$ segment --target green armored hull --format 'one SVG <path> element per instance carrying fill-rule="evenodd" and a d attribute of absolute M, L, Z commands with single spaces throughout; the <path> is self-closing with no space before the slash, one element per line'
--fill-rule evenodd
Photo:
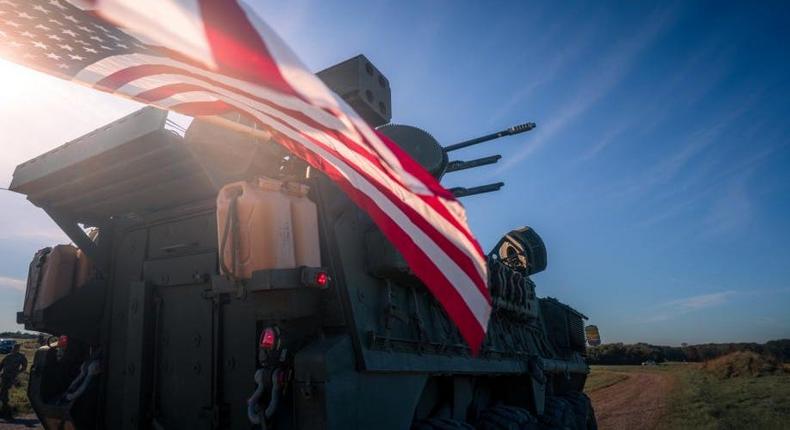
<path fill-rule="evenodd" d="M 168 128 L 167 113 L 148 107 L 18 166 L 11 187 L 51 215 L 91 264 L 90 277 L 78 287 L 69 287 L 46 307 L 27 306 L 17 317 L 27 328 L 63 337 L 38 350 L 30 377 L 29 398 L 47 429 L 312 429 L 595 428 L 590 402 L 581 392 L 587 377 L 583 315 L 554 299 L 538 297 L 531 275 L 546 268 L 546 250 L 538 235 L 528 227 L 509 232 L 488 258 L 493 312 L 487 336 L 479 354 L 474 357 L 443 310 L 369 218 L 323 175 L 312 171 L 274 144 L 215 128 L 198 120 L 183 134 Z M 249 279 L 238 280 L 221 274 L 216 198 L 223 185 L 260 176 L 282 179 L 309 186 L 308 198 L 317 206 L 321 266 L 255 271 Z M 375 127 L 390 122 L 389 82 L 362 55 L 319 73 L 320 77 Z M 441 148 L 427 133 L 402 125 L 380 128 L 436 175 L 495 162 L 499 156 L 465 162 L 448 160 L 447 153 L 464 145 Z M 41 250 L 31 264 L 26 302 L 35 303 L 51 251 Z M 459 197 L 500 188 L 501 183 L 453 190 Z M 87 235 L 84 227 L 95 227 L 98 234 Z M 531 124 L 509 134 L 535 127 Z"/>

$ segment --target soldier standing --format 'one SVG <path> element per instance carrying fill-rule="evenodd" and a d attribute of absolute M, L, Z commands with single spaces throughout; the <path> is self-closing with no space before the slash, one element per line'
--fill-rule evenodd
<path fill-rule="evenodd" d="M 9 391 L 16 382 L 18 374 L 24 372 L 27 368 L 28 363 L 26 358 L 20 351 L 20 345 L 16 344 L 13 348 L 12 352 L 5 357 L 0 362 L 0 402 L 2 402 L 2 407 L 0 414 L 5 417 L 10 417 L 12 411 L 9 404 Z"/>

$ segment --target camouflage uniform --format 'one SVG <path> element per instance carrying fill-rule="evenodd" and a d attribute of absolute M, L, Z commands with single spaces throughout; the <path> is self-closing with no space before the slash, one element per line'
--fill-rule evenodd
<path fill-rule="evenodd" d="M 19 373 L 24 372 L 27 368 L 28 362 L 24 355 L 19 352 L 19 346 L 17 345 L 14 350 L 0 361 L 0 403 L 2 403 L 2 408 L 0 411 L 4 416 L 10 414 L 9 399 L 9 391 L 16 382 L 17 377 Z"/>

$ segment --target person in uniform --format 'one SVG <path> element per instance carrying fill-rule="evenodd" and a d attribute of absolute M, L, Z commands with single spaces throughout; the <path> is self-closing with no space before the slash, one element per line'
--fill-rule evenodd
<path fill-rule="evenodd" d="M 0 401 L 2 404 L 0 411 L 0 415 L 6 417 L 10 417 L 12 411 L 9 404 L 9 391 L 17 381 L 17 376 L 21 373 L 27 370 L 28 361 L 20 351 L 20 345 L 16 344 L 13 348 L 12 352 L 4 357 L 0 363 Z"/>

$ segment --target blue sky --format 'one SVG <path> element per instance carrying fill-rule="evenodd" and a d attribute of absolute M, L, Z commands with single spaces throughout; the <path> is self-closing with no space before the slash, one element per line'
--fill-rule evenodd
<path fill-rule="evenodd" d="M 650 5 L 644 2 L 589 3 L 467 2 L 388 2 L 264 1 L 255 7 L 314 71 L 362 52 L 388 76 L 393 90 L 394 121 L 422 127 L 447 144 L 529 120 L 539 124 L 533 132 L 453 153 L 464 160 L 497 153 L 504 155 L 500 164 L 446 176 L 446 186 L 474 185 L 501 180 L 507 185 L 498 193 L 464 199 L 473 229 L 487 250 L 509 229 L 529 224 L 543 236 L 549 251 L 549 269 L 535 277 L 540 295 L 556 297 L 583 311 L 601 330 L 604 341 L 668 343 L 721 341 L 759 341 L 790 336 L 790 123 L 790 63 L 785 52 L 790 40 L 790 5 L 777 3 L 681 2 Z M 14 165 L 134 109 L 135 105 L 29 73 L 20 81 L 0 82 L 0 92 L 13 94 L 0 101 L 0 123 L 7 152 L 0 156 L 0 181 L 8 181 Z M 6 193 L 0 195 L 0 329 L 14 328 L 12 315 L 22 301 L 21 283 L 34 250 L 63 238 L 51 222 L 23 199 Z M 20 75 L 16 68 L 1 64 L 0 73 Z M 69 106 L 77 98 L 80 109 Z"/>

